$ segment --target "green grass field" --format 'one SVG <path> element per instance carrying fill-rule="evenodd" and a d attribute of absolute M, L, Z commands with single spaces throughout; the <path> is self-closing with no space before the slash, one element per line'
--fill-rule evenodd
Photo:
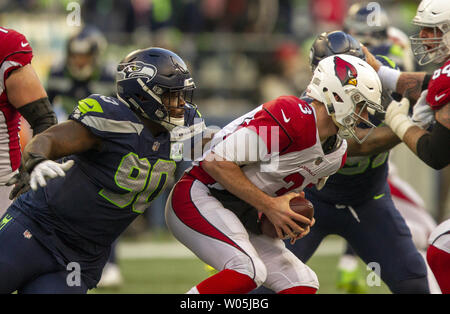
<path fill-rule="evenodd" d="M 114 289 L 94 289 L 89 293 L 97 293 L 140 294 L 177 294 L 184 293 L 208 276 L 203 262 L 193 256 L 188 255 L 183 251 L 173 249 L 179 244 L 175 241 L 166 239 L 157 243 L 158 247 L 146 247 L 152 243 L 140 240 L 133 251 L 130 243 L 120 244 L 119 264 L 124 278 L 124 282 L 122 286 Z M 337 274 L 336 265 L 338 260 L 339 254 L 335 252 L 328 253 L 326 252 L 312 257 L 308 264 L 316 273 L 319 277 L 320 287 L 318 293 L 323 294 L 331 294 L 344 293 L 336 288 L 336 282 Z M 380 287 L 369 287 L 368 293 L 373 294 L 385 294 L 391 292 L 383 282 Z M 147 257 L 145 255 L 159 252 L 164 251 L 166 255 L 173 255 L 173 257 L 161 257 L 165 255 L 163 254 Z M 365 271 L 365 265 L 361 264 L 361 271 L 366 277 L 369 273 Z M 327 248 L 327 239 L 321 247 Z M 141 256 L 136 257 L 136 252 Z M 340 250 L 336 247 L 334 251 Z"/>

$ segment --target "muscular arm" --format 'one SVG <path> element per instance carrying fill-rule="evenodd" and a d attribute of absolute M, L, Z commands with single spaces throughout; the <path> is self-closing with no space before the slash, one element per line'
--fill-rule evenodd
<path fill-rule="evenodd" d="M 420 96 L 422 90 L 422 86 L 426 73 L 424 72 L 402 72 L 399 77 L 396 86 L 396 92 L 408 98 L 414 104 Z M 369 51 L 366 47 L 362 47 L 363 50 L 366 56 L 366 60 L 375 70 L 378 73 L 382 65 Z"/>
<path fill-rule="evenodd" d="M 364 156 L 381 153 L 387 151 L 391 149 L 401 142 L 400 138 L 387 126 L 381 126 L 374 129 L 371 135 L 361 144 L 352 139 L 347 139 L 348 149 L 348 156 Z M 357 128 L 356 131 L 358 136 L 362 136 L 370 130 Z"/>
<path fill-rule="evenodd" d="M 48 101 L 47 94 L 32 66 L 29 64 L 14 70 L 7 79 L 5 85 L 9 102 L 13 105 L 28 122 L 33 130 L 33 136 L 47 129 L 51 126 L 57 124 L 57 120 L 56 115 L 53 111 L 50 102 Z"/>
<path fill-rule="evenodd" d="M 443 168 L 449 164 L 450 160 L 450 104 L 447 104 L 437 111 L 435 115 L 436 120 L 441 125 L 436 125 L 430 133 L 417 126 L 410 127 L 406 132 L 403 139 L 404 143 L 424 162 L 431 167 L 438 170 Z"/>
<path fill-rule="evenodd" d="M 31 64 L 28 64 L 13 71 L 7 79 L 5 85 L 9 102 L 17 109 L 27 104 L 37 100 L 48 96 Z"/>
<path fill-rule="evenodd" d="M 411 103 L 415 103 L 419 98 L 422 92 L 422 86 L 424 79 L 426 75 L 426 72 L 402 72 L 399 77 L 396 87 L 396 92 L 403 95 L 409 99 Z"/>
<path fill-rule="evenodd" d="M 73 154 L 81 153 L 91 149 L 100 149 L 101 145 L 101 140 L 95 136 L 85 127 L 81 123 L 70 120 L 57 125 L 56 125 L 37 135 L 28 143 L 23 152 L 23 159 L 25 163 L 30 157 L 30 153 L 44 157 L 48 159 L 53 160 Z"/>

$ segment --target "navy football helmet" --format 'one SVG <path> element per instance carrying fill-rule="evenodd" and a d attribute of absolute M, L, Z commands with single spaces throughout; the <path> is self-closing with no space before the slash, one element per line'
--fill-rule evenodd
<path fill-rule="evenodd" d="M 311 48 L 310 53 L 310 65 L 313 72 L 320 61 L 326 57 L 338 54 L 343 54 L 352 55 L 364 60 L 365 60 L 365 55 L 363 51 L 359 42 L 354 38 L 350 35 L 342 31 L 334 31 L 330 32 L 325 32 L 319 35 L 314 42 Z"/>
<path fill-rule="evenodd" d="M 184 115 L 180 116 L 171 116 L 171 111 L 183 109 L 185 103 L 192 105 L 193 93 L 195 86 L 194 82 L 183 60 L 177 54 L 162 48 L 153 47 L 145 49 L 137 50 L 132 52 L 122 60 L 118 66 L 116 81 L 118 99 L 124 103 L 136 112 L 144 117 L 160 124 L 170 131 L 177 126 L 184 126 Z"/>
<path fill-rule="evenodd" d="M 363 44 L 368 47 L 380 45 L 387 40 L 388 36 L 387 31 L 389 24 L 387 13 L 378 3 L 360 3 L 362 2 L 351 5 L 344 23 L 344 31 L 358 39 Z"/>
<path fill-rule="evenodd" d="M 71 76 L 77 80 L 82 81 L 89 80 L 97 69 L 99 65 L 99 57 L 106 48 L 107 44 L 106 38 L 103 35 L 95 26 L 86 26 L 79 32 L 70 37 L 67 43 L 67 68 Z"/>

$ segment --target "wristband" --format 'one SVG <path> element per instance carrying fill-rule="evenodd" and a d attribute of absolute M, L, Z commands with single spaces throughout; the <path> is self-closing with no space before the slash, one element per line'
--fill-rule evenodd
<path fill-rule="evenodd" d="M 410 120 L 408 116 L 402 115 L 398 115 L 392 119 L 390 126 L 393 132 L 403 141 L 403 138 L 407 130 L 411 127 L 416 125 Z"/>
<path fill-rule="evenodd" d="M 47 158 L 43 156 L 33 153 L 28 153 L 28 157 L 25 163 L 24 168 L 27 172 L 31 174 L 31 173 L 36 166 L 43 161 L 47 160 Z"/>
<path fill-rule="evenodd" d="M 393 69 L 386 66 L 381 66 L 377 73 L 382 83 L 383 87 L 384 87 L 392 91 L 396 91 L 396 88 L 399 77 L 401 73 L 400 71 L 396 70 Z"/>

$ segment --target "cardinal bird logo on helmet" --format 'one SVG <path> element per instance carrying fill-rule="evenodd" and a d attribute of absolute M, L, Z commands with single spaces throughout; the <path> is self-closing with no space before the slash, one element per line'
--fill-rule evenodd
<path fill-rule="evenodd" d="M 348 62 L 337 56 L 336 55 L 334 59 L 335 67 L 335 72 L 337 77 L 338 77 L 342 84 L 342 86 L 349 85 L 357 86 L 357 76 L 358 74 L 355 67 L 351 64 Z"/>

